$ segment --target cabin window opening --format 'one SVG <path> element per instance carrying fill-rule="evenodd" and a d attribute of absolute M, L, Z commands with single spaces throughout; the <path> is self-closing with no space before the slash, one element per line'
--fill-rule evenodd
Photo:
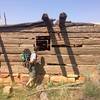
<path fill-rule="evenodd" d="M 40 51 L 50 50 L 50 36 L 36 36 L 36 46 L 37 46 L 39 51 Z"/>

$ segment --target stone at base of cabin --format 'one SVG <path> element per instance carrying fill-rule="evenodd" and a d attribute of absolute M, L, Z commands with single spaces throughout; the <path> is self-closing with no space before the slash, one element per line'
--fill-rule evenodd
<path fill-rule="evenodd" d="M 75 74 L 68 74 L 67 77 L 70 78 L 76 78 L 80 76 L 76 74 Z"/>
<path fill-rule="evenodd" d="M 20 79 L 23 85 L 23 83 L 24 83 L 28 83 L 27 82 L 29 79 L 29 75 L 27 74 L 22 74 L 20 75 Z"/>
<path fill-rule="evenodd" d="M 5 78 L 1 78 L 3 79 L 3 84 L 7 84 L 11 83 L 11 78 L 9 77 Z"/>
<path fill-rule="evenodd" d="M 76 82 L 84 83 L 86 79 L 84 76 L 80 76 L 77 80 L 76 78 Z"/>
<path fill-rule="evenodd" d="M 74 83 L 75 82 L 75 78 L 67 78 L 68 83 Z"/>
<path fill-rule="evenodd" d="M 60 82 L 66 83 L 67 82 L 67 78 L 63 76 L 59 76 L 55 75 L 56 76 L 51 76 L 50 78 L 50 82 L 51 82 L 62 83 Z"/>
<path fill-rule="evenodd" d="M 59 75 L 51 75 L 51 76 L 47 74 L 43 75 L 37 75 L 36 80 L 37 83 L 40 84 L 42 83 L 46 85 L 47 84 L 50 82 L 57 83 L 57 84 L 60 83 L 70 83 L 77 82 L 84 83 L 86 79 L 86 78 L 82 76 L 78 77 L 78 75 L 72 74 L 68 74 L 68 76 L 67 77 Z M 29 74 L 13 74 L 14 78 L 14 82 L 17 84 L 22 85 L 24 85 L 28 82 L 29 78 Z M 9 77 L 3 78 L 0 77 L 0 84 L 9 85 L 13 84 L 12 83 L 10 76 Z"/>
<path fill-rule="evenodd" d="M 1 78 L 5 78 L 9 77 L 9 73 L 1 73 L 0 76 Z"/>
<path fill-rule="evenodd" d="M 9 95 L 11 92 L 12 94 L 13 88 L 10 86 L 5 86 L 3 89 L 3 93 L 7 95 Z"/>

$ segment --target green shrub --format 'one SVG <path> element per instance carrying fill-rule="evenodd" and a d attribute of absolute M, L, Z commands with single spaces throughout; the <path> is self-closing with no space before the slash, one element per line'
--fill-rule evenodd
<path fill-rule="evenodd" d="M 97 85 L 90 81 L 86 82 L 84 89 L 84 91 L 83 92 L 86 97 L 90 97 L 99 98 L 100 96 L 100 89 Z"/>

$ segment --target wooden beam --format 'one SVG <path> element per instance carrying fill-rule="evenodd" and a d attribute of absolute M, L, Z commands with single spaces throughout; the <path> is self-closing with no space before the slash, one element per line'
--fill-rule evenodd
<path fill-rule="evenodd" d="M 59 26 L 63 28 L 64 26 L 65 28 L 65 23 L 67 18 L 67 14 L 63 12 L 61 14 L 60 12 L 59 19 Z"/>

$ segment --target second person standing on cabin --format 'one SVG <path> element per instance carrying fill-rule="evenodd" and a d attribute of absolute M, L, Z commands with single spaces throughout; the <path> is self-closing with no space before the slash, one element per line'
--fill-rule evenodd
<path fill-rule="evenodd" d="M 30 63 L 29 70 L 29 79 L 27 83 L 26 82 L 26 86 L 31 86 L 35 84 L 36 73 L 36 69 L 35 66 L 36 68 L 37 58 L 37 53 L 38 49 L 35 45 L 34 47 L 34 50 L 31 54 L 30 58 L 30 62 L 28 63 Z"/>

